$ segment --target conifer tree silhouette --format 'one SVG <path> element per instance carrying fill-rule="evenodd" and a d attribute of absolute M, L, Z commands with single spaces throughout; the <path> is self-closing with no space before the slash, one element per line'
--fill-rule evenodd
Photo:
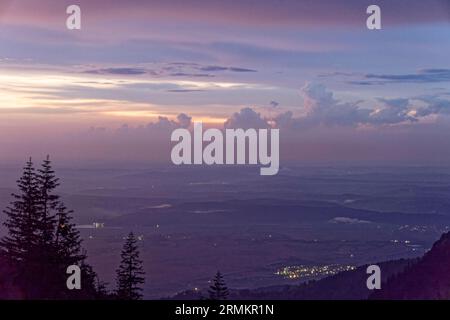
<path fill-rule="evenodd" d="M 86 255 L 82 250 L 79 232 L 71 221 L 72 212 L 67 209 L 55 191 L 60 183 L 52 168 L 50 159 L 48 156 L 44 161 L 41 168 L 36 172 L 31 159 L 25 165 L 21 178 L 17 181 L 19 192 L 12 194 L 13 200 L 4 212 L 7 216 L 4 224 L 7 229 L 7 235 L 0 240 L 0 253 L 14 269 L 15 284 L 19 286 L 25 294 L 24 298 L 39 299 L 81 298 L 85 299 L 94 298 L 95 292 L 89 288 L 95 288 L 96 273 L 85 263 Z M 86 276 L 83 280 L 85 284 L 81 292 L 68 292 L 66 285 L 66 268 L 71 265 L 79 265 Z"/>
<path fill-rule="evenodd" d="M 22 175 L 17 182 L 19 192 L 11 194 L 14 200 L 4 211 L 7 217 L 4 224 L 7 229 L 8 233 L 0 242 L 0 246 L 2 253 L 12 266 L 17 270 L 16 279 L 21 287 L 34 288 L 37 280 L 34 274 L 37 265 L 39 265 L 40 259 L 37 250 L 41 241 L 41 220 L 39 214 L 37 201 L 39 194 L 38 184 L 32 159 L 30 158 L 23 169 Z"/>
<path fill-rule="evenodd" d="M 59 186 L 59 179 L 55 176 L 55 172 L 52 168 L 49 156 L 43 161 L 41 168 L 37 170 L 36 179 L 38 187 L 38 198 L 36 202 L 42 219 L 42 236 L 41 240 L 45 246 L 50 245 L 53 240 L 53 235 L 55 224 L 55 215 L 54 210 L 59 206 L 59 195 L 54 194 L 54 190 Z"/>
<path fill-rule="evenodd" d="M 86 253 L 81 246 L 82 241 L 79 232 L 76 228 L 75 224 L 71 222 L 73 211 L 67 209 L 63 203 L 59 203 L 56 209 L 56 227 L 54 239 L 54 255 L 55 267 L 57 271 L 57 285 L 61 290 L 66 291 L 65 288 L 66 268 L 71 265 L 76 265 L 80 266 L 82 273 L 82 294 L 85 295 L 88 293 L 92 296 L 92 291 L 91 289 L 95 282 L 95 281 L 83 268 L 86 263 L 85 261 L 87 257 Z M 70 293 L 66 292 L 69 296 L 74 295 L 79 295 L 74 292 Z M 91 271 L 91 267 L 89 265 L 89 271 Z"/>
<path fill-rule="evenodd" d="M 145 274 L 143 270 L 142 262 L 139 257 L 139 252 L 136 238 L 131 231 L 125 241 L 121 255 L 121 263 L 116 272 L 117 276 L 116 278 L 117 284 L 117 298 L 123 300 L 138 300 L 143 298 L 141 285 L 145 282 L 144 276 Z"/>
<path fill-rule="evenodd" d="M 213 282 L 208 291 L 210 300 L 225 300 L 229 297 L 229 292 L 224 280 L 223 275 L 218 271 L 215 276 L 213 280 Z"/>
<path fill-rule="evenodd" d="M 54 240 L 56 224 L 56 215 L 55 211 L 59 203 L 59 196 L 55 194 L 55 190 L 59 185 L 59 179 L 55 176 L 55 172 L 52 168 L 49 156 L 48 155 L 36 173 L 37 190 L 36 207 L 40 223 L 39 227 L 40 239 L 36 250 L 39 255 L 40 259 L 39 263 L 35 266 L 36 281 L 41 281 L 34 284 L 37 288 L 41 288 L 44 292 L 44 297 L 57 297 L 59 292 L 64 288 L 62 286 L 65 274 L 58 264 L 59 260 L 58 249 Z"/>

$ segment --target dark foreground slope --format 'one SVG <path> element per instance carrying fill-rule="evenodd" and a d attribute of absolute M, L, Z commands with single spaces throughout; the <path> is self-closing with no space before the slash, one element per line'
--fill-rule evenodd
<path fill-rule="evenodd" d="M 370 298 L 377 299 L 450 299 L 450 232 L 444 234 L 433 246 L 431 250 L 426 253 L 418 262 L 408 267 L 401 273 L 390 278 L 383 286 L 381 290 L 373 293 Z"/>
<path fill-rule="evenodd" d="M 20 299 L 24 296 L 21 291 L 14 283 L 14 273 L 12 268 L 8 265 L 4 259 L 0 255 L 0 299 Z"/>

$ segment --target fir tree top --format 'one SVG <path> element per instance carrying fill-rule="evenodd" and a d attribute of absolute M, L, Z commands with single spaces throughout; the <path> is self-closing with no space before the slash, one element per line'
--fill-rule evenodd
<path fill-rule="evenodd" d="M 224 280 L 223 275 L 218 271 L 215 276 L 213 280 L 213 283 L 208 291 L 209 295 L 210 300 L 225 300 L 228 298 L 229 292 Z"/>
<path fill-rule="evenodd" d="M 117 277 L 116 279 L 117 283 L 117 295 L 119 299 L 128 300 L 138 300 L 143 298 L 141 285 L 145 282 L 144 275 L 145 275 L 142 264 L 142 260 L 139 259 L 140 254 L 138 249 L 137 240 L 133 232 L 130 232 L 123 247 L 121 255 L 121 262 L 119 267 L 116 271 Z"/>

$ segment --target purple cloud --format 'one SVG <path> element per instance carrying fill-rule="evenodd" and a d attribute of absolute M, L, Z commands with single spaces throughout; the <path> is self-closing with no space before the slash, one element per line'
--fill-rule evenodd
<path fill-rule="evenodd" d="M 243 108 L 238 112 L 234 113 L 224 124 L 224 128 L 240 128 L 244 129 L 253 128 L 257 129 L 260 128 L 266 128 L 270 127 L 266 119 L 263 118 L 260 113 L 255 112 L 252 108 Z"/>

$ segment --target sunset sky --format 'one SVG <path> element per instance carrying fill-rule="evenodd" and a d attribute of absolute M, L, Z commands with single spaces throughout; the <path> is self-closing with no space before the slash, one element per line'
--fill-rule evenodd
<path fill-rule="evenodd" d="M 281 161 L 331 162 L 336 161 L 450 164 L 450 0 L 333 1 L 291 0 L 240 1 L 196 0 L 115 1 L 105 0 L 52 1 L 0 0 L 0 162 L 21 161 L 28 155 L 39 157 L 49 153 L 58 159 L 82 160 L 165 161 L 169 158 L 170 132 L 175 127 L 189 127 L 192 121 L 202 121 L 222 129 L 226 120 L 230 127 L 279 127 L 282 140 Z M 382 30 L 367 30 L 366 25 L 366 7 L 371 4 L 379 4 L 382 15 Z M 66 29 L 66 7 L 78 3 L 82 13 L 82 30 Z"/>

